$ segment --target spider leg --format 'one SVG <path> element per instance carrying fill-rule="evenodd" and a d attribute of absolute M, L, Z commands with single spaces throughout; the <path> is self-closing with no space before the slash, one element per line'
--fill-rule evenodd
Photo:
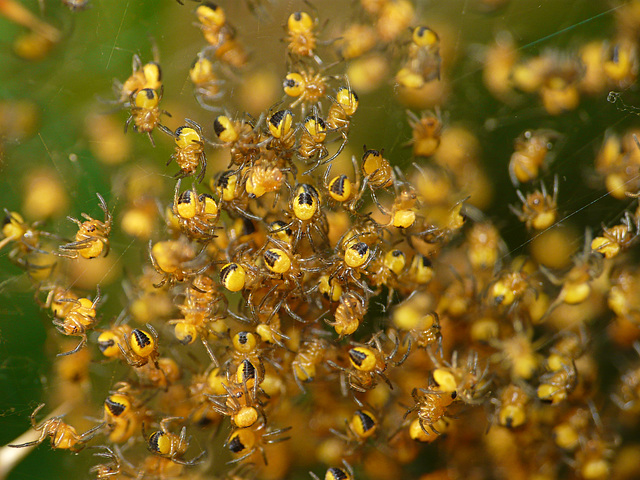
<path fill-rule="evenodd" d="M 200 459 L 206 455 L 206 450 L 202 451 L 199 455 L 192 459 L 188 461 L 176 458 L 171 458 L 172 461 L 181 465 L 190 466 L 201 464 L 205 461 Z"/>
<path fill-rule="evenodd" d="M 85 333 L 80 336 L 82 337 L 80 342 L 73 350 L 66 352 L 57 354 L 58 357 L 62 356 L 66 356 L 74 354 L 78 352 L 83 348 L 87 341 L 87 337 Z"/>

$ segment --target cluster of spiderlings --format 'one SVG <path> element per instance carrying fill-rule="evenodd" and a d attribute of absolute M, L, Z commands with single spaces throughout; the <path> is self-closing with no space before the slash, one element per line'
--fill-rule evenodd
<path fill-rule="evenodd" d="M 577 50 L 564 51 L 557 49 L 549 49 L 536 56 L 522 58 L 511 35 L 505 31 L 498 34 L 493 44 L 488 47 L 485 53 L 484 81 L 490 92 L 499 99 L 512 101 L 519 93 L 538 94 L 545 110 L 551 115 L 558 115 L 578 108 L 581 96 L 601 95 L 609 90 L 626 89 L 636 81 L 639 63 L 636 38 L 637 32 L 626 29 L 621 26 L 613 37 L 585 42 Z M 620 6 L 619 15 L 629 15 L 635 6 Z"/>
<path fill-rule="evenodd" d="M 206 42 L 188 73 L 208 124 L 184 118 L 174 131 L 160 121 L 171 114 L 159 108 L 164 91 L 159 55 L 145 65 L 135 54 L 130 77 L 115 84 L 115 103 L 130 111 L 126 123 L 156 141 L 170 141 L 176 151 L 157 160 L 175 182 L 172 197 L 158 197 L 152 174 L 123 181 L 126 205 L 109 205 L 99 193 L 96 214 L 69 219 L 78 229 L 70 239 L 6 209 L 0 244 L 12 262 L 26 272 L 60 340 L 56 371 L 67 402 L 76 407 L 88 397 L 89 364 L 115 365 L 107 388 L 97 393 L 102 404 L 89 414 L 96 422 L 82 430 L 61 414 L 37 422 L 45 404 L 39 404 L 30 417 L 35 438 L 8 447 L 28 449 L 49 439 L 52 448 L 81 451 L 96 461 L 90 473 L 98 479 L 184 478 L 273 479 L 307 477 L 341 480 L 496 478 L 577 479 L 634 478 L 640 475 L 632 429 L 640 416 L 640 359 L 616 373 L 615 382 L 605 382 L 597 353 L 599 336 L 612 346 L 640 351 L 640 272 L 630 259 L 640 231 L 640 208 L 623 212 L 618 220 L 584 236 L 582 253 L 566 254 L 571 237 L 554 229 L 561 209 L 559 176 L 527 193 L 516 190 L 520 203 L 509 208 L 539 244 L 538 253 L 511 258 L 497 226 L 481 212 L 488 181 L 480 165 L 477 139 L 466 129 L 447 125 L 440 110 L 406 114 L 412 166 L 404 170 L 392 164 L 381 145 L 350 145 L 364 102 L 356 92 L 362 70 L 374 76 L 376 59 L 388 53 L 396 71 L 392 78 L 401 95 L 447 82 L 438 32 L 418 22 L 414 5 L 406 0 L 360 0 L 360 18 L 332 38 L 312 8 L 281 18 L 287 73 L 282 80 L 283 99 L 254 118 L 224 105 L 231 88 L 251 61 L 222 5 L 194 4 L 196 23 Z M 636 80 L 640 2 L 631 2 L 619 20 L 616 41 L 588 43 L 575 55 L 547 52 L 520 62 L 510 36 L 503 34 L 486 50 L 484 79 L 487 90 L 508 104 L 521 92 L 539 92 L 548 115 L 561 115 L 577 107 L 579 93 L 599 94 L 610 88 L 625 89 Z M 627 199 L 640 189 L 640 144 L 633 130 L 621 138 L 611 132 L 595 159 L 595 171 L 613 198 Z M 127 272 L 122 295 L 104 295 L 97 280 L 86 290 L 73 285 L 74 268 L 82 262 L 98 263 L 120 251 L 109 239 L 120 229 L 146 252 L 142 270 Z M 536 183 L 566 135 L 541 125 L 518 135 L 503 170 L 515 187 Z M 116 319 L 103 318 L 101 309 L 125 299 Z M 506 2 L 483 0 L 477 4 L 492 10 Z M 596 319 L 610 318 L 605 332 Z M 265 7 L 248 1 L 252 11 Z"/>

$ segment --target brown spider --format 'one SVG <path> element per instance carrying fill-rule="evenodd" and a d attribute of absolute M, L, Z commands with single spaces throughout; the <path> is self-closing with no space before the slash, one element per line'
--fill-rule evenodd
<path fill-rule="evenodd" d="M 77 224 L 79 228 L 75 236 L 75 241 L 61 246 L 59 255 L 69 258 L 79 258 L 80 256 L 86 259 L 90 259 L 95 258 L 103 254 L 107 257 L 109 250 L 109 236 L 112 224 L 112 216 L 108 210 L 105 200 L 99 193 L 96 193 L 100 203 L 98 204 L 104 213 L 104 221 L 100 221 L 93 218 L 86 213 L 82 213 L 82 217 L 86 220 L 84 222 L 72 217 L 66 217 L 71 221 Z"/>
<path fill-rule="evenodd" d="M 52 448 L 64 449 L 68 449 L 74 452 L 82 450 L 86 445 L 105 424 L 104 422 L 96 426 L 82 434 L 78 434 L 75 428 L 62 421 L 62 416 L 56 416 L 44 421 L 38 425 L 35 418 L 38 412 L 46 405 L 42 402 L 33 412 L 30 417 L 31 423 L 34 430 L 41 432 L 37 440 L 16 445 L 8 445 L 9 447 L 20 448 L 33 446 L 41 444 L 47 437 L 51 437 L 51 442 Z"/>

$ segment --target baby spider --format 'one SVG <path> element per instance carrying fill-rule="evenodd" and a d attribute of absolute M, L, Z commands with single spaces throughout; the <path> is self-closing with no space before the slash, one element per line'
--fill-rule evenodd
<path fill-rule="evenodd" d="M 637 365 L 630 368 L 620 376 L 618 380 L 617 393 L 612 394 L 611 398 L 618 408 L 625 411 L 630 410 L 635 411 L 640 399 L 640 369 Z M 640 357 L 640 342 L 636 341 L 633 345 L 635 351 Z"/>
<path fill-rule="evenodd" d="M 204 109 L 215 112 L 220 111 L 220 107 L 211 104 L 224 97 L 227 92 L 222 87 L 226 81 L 219 79 L 214 68 L 214 63 L 209 60 L 206 56 L 199 54 L 190 71 L 190 78 L 195 88 L 195 96 L 197 101 Z"/>
<path fill-rule="evenodd" d="M 96 313 L 96 307 L 101 298 L 99 286 L 94 301 L 87 298 L 64 298 L 56 300 L 59 304 L 63 304 L 61 311 L 62 315 L 61 318 L 55 318 L 52 322 L 58 331 L 64 335 L 81 337 L 80 343 L 71 351 L 59 354 L 58 356 L 73 355 L 83 348 L 87 341 L 87 332 L 97 324 Z M 64 305 L 65 303 L 70 306 L 67 309 Z"/>
<path fill-rule="evenodd" d="M 514 143 L 514 152 L 511 156 L 508 169 L 511 180 L 514 186 L 533 181 L 538 177 L 540 169 L 551 161 L 551 156 L 550 152 L 553 146 L 553 142 L 559 138 L 559 133 L 549 130 L 539 130 L 535 131 L 526 131 L 517 138 Z"/>
<path fill-rule="evenodd" d="M 578 374 L 578 370 L 573 359 L 568 363 L 563 363 L 560 369 L 555 371 L 551 370 L 540 377 L 540 383 L 537 389 L 537 397 L 543 402 L 549 403 L 556 405 L 567 400 L 570 395 L 577 387 L 579 379 Z"/>
<path fill-rule="evenodd" d="M 98 464 L 91 467 L 89 471 L 96 474 L 96 480 L 101 480 L 125 478 L 136 478 L 137 472 L 136 467 L 124 458 L 120 450 L 116 444 L 113 448 L 104 445 L 89 448 L 100 448 L 105 451 L 94 453 L 94 456 L 108 459 L 109 463 Z"/>
<path fill-rule="evenodd" d="M 268 315 L 267 324 L 282 309 L 292 318 L 304 323 L 303 319 L 295 313 L 290 304 L 294 301 L 305 297 L 306 292 L 302 283 L 305 274 L 317 273 L 321 270 L 323 266 L 317 265 L 317 257 L 313 256 L 305 258 L 297 254 L 292 254 L 290 248 L 283 242 L 274 238 L 270 241 L 281 248 L 267 248 L 262 254 L 262 260 L 264 264 L 262 286 L 270 288 L 262 297 L 261 301 L 257 306 L 253 306 L 255 301 L 254 294 L 259 290 L 256 288 L 250 292 L 247 301 L 251 307 L 254 315 L 263 314 Z"/>
<path fill-rule="evenodd" d="M 322 123 L 320 131 L 316 126 L 314 133 L 314 124 L 309 130 L 308 122 L 309 116 L 305 121 L 304 128 L 310 135 L 301 137 L 299 151 L 303 151 L 304 142 L 313 146 L 311 152 L 319 154 L 316 162 L 311 168 L 304 172 L 305 176 L 321 165 L 329 164 L 342 153 L 348 141 L 348 133 L 350 125 L 350 119 L 354 114 L 358 106 L 358 98 L 355 92 L 348 87 L 340 87 L 337 92 L 336 98 L 328 96 L 332 103 L 326 118 Z M 342 141 L 335 153 L 328 158 L 328 151 L 324 144 L 326 135 L 334 132 L 340 134 Z M 315 141 L 310 142 L 308 137 Z M 299 155 L 305 158 L 300 152 Z"/>
<path fill-rule="evenodd" d="M 510 210 L 517 216 L 520 221 L 525 223 L 527 229 L 544 230 L 552 226 L 557 218 L 558 177 L 554 176 L 552 195 L 548 195 L 545 185 L 541 181 L 541 189 L 529 194 L 525 195 L 518 189 L 516 193 L 523 204 L 520 208 L 510 205 Z"/>
<path fill-rule="evenodd" d="M 226 14 L 222 7 L 212 3 L 207 2 L 197 7 L 194 12 L 199 22 L 196 26 L 201 29 L 206 41 L 213 45 L 221 43 L 224 39 L 234 35 L 233 28 L 227 21 Z"/>
<path fill-rule="evenodd" d="M 190 239 L 199 240 L 209 240 L 215 237 L 216 224 L 219 216 L 219 208 L 212 196 L 208 194 L 198 194 L 193 185 L 192 190 L 186 190 L 179 195 L 181 182 L 179 179 L 175 187 L 172 211 L 178 221 L 181 229 Z"/>
<path fill-rule="evenodd" d="M 246 178 L 245 189 L 250 199 L 257 198 L 269 193 L 274 193 L 273 205 L 276 206 L 280 197 L 280 190 L 283 185 L 288 185 L 286 173 L 293 170 L 290 168 L 282 168 L 268 161 L 261 161 L 246 169 L 247 174 Z"/>
<path fill-rule="evenodd" d="M 293 13 L 288 17 L 286 29 L 288 34 L 285 39 L 289 53 L 298 57 L 312 57 L 319 65 L 323 63 L 314 51 L 317 43 L 316 33 L 314 31 L 318 23 L 317 18 L 313 19 L 308 13 L 302 11 L 298 11 Z"/>
<path fill-rule="evenodd" d="M 225 447 L 229 449 L 231 453 L 238 457 L 227 463 L 236 463 L 244 461 L 256 453 L 260 451 L 265 465 L 268 465 L 265 449 L 265 445 L 286 441 L 291 437 L 281 437 L 281 435 L 293 427 L 286 427 L 281 429 L 273 430 L 264 428 L 266 424 L 262 423 L 256 428 L 238 428 L 233 431 L 225 443 Z"/>
<path fill-rule="evenodd" d="M 348 86 L 342 86 L 337 90 L 335 98 L 329 97 L 332 101 L 332 105 L 329 109 L 326 120 L 326 124 L 331 131 L 339 131 L 344 140 L 344 145 L 347 140 L 347 134 L 349 130 L 351 117 L 355 114 L 359 104 L 359 99 L 356 93 Z M 339 148 L 341 152 L 343 147 Z"/>
<path fill-rule="evenodd" d="M 204 272 L 209 266 L 209 264 L 202 265 L 200 258 L 201 251 L 197 252 L 191 243 L 183 236 L 176 240 L 160 241 L 155 244 L 149 243 L 149 254 L 151 262 L 156 271 L 162 276 L 162 280 L 158 283 L 153 285 L 156 289 L 166 284 L 173 285 L 178 282 L 183 282 L 190 278 Z"/>
<path fill-rule="evenodd" d="M 144 366 L 151 361 L 155 365 L 156 369 L 160 369 L 158 362 L 159 355 L 157 345 L 158 335 L 155 329 L 148 323 L 147 327 L 151 333 L 148 333 L 140 329 L 135 329 L 129 334 L 124 335 L 125 340 L 124 344 L 118 343 L 118 346 L 124 358 L 129 365 L 136 368 Z"/>
<path fill-rule="evenodd" d="M 216 285 L 210 277 L 205 275 L 197 275 L 187 287 L 183 302 L 176 304 L 181 314 L 181 318 L 170 320 L 169 324 L 174 326 L 174 333 L 179 342 L 184 345 L 192 344 L 199 338 L 214 364 L 218 364 L 214 353 L 207 339 L 216 335 L 216 325 L 220 319 L 224 317 L 227 307 L 227 301 L 223 294 L 218 290 Z"/>
<path fill-rule="evenodd" d="M 332 203 L 337 203 L 350 213 L 355 215 L 360 207 L 362 195 L 366 186 L 367 182 L 361 182 L 361 176 L 356 157 L 352 155 L 352 162 L 355 174 L 355 182 L 352 182 L 347 175 L 343 174 L 333 177 L 329 181 L 332 165 L 329 165 L 323 176 L 323 185 L 329 195 Z"/>
<path fill-rule="evenodd" d="M 72 217 L 66 217 L 71 221 L 77 224 L 79 229 L 75 236 L 75 241 L 61 246 L 59 255 L 62 256 L 75 259 L 81 257 L 88 259 L 96 258 L 102 254 L 107 257 L 109 250 L 109 236 L 112 224 L 112 216 L 108 210 L 105 200 L 98 192 L 96 194 L 99 200 L 99 205 L 104 213 L 104 221 L 100 221 L 93 218 L 86 213 L 82 213 L 82 217 L 86 220 L 84 222 Z"/>
<path fill-rule="evenodd" d="M 171 117 L 170 113 L 159 108 L 159 104 L 162 97 L 162 87 L 159 94 L 156 90 L 149 88 L 145 88 L 135 93 L 131 94 L 129 103 L 130 109 L 130 115 L 125 124 L 125 134 L 130 123 L 133 121 L 135 131 L 142 132 L 147 134 L 153 146 L 155 147 L 155 143 L 151 134 L 155 127 L 160 126 L 160 119 L 163 114 Z"/>
<path fill-rule="evenodd" d="M 199 184 L 203 179 L 206 172 L 207 160 L 204 150 L 204 138 L 201 126 L 197 123 L 187 118 L 184 125 L 177 128 L 175 133 L 163 125 L 158 125 L 161 130 L 175 139 L 176 147 L 175 151 L 167 163 L 167 166 L 173 159 L 182 170 L 176 174 L 176 178 L 181 179 L 195 174 L 200 166 L 200 171 L 196 177 Z"/>
<path fill-rule="evenodd" d="M 1 236 L 5 237 L 0 240 L 0 250 L 13 242 L 13 246 L 8 255 L 10 261 L 28 272 L 33 279 L 42 280 L 51 276 L 57 264 L 52 254 L 44 249 L 43 238 L 49 238 L 59 241 L 59 237 L 55 235 L 38 229 L 40 221 L 29 225 L 20 214 L 4 209 L 5 215 L 2 224 Z"/>
<path fill-rule="evenodd" d="M 458 361 L 458 351 L 453 351 L 451 364 L 440 357 L 436 357 L 432 350 L 428 348 L 427 352 L 435 368 L 432 373 L 434 385 L 430 390 L 451 394 L 455 393 L 457 398 L 471 405 L 477 405 L 482 403 L 486 398 L 487 392 L 491 385 L 491 379 L 488 374 L 489 368 L 489 363 L 483 369 L 478 366 L 478 353 L 474 351 L 469 351 L 466 362 Z"/>
<path fill-rule="evenodd" d="M 295 145 L 296 139 L 295 135 L 297 128 L 294 123 L 294 115 L 292 111 L 288 109 L 284 109 L 273 112 L 272 109 L 279 105 L 277 104 L 270 108 L 266 117 L 267 125 L 271 137 L 259 144 L 268 144 L 268 149 L 273 151 L 277 157 L 288 158 Z"/>
<path fill-rule="evenodd" d="M 358 241 L 358 237 L 355 236 L 344 243 L 344 254 L 336 253 L 332 258 L 331 272 L 329 276 L 329 281 L 335 278 L 344 290 L 349 290 L 350 285 L 355 285 L 361 290 L 369 294 L 374 293 L 365 281 L 361 280 L 361 274 L 366 273 L 366 269 L 377 254 L 377 247 L 371 248 L 364 241 Z M 342 240 L 338 244 L 342 244 Z"/>
<path fill-rule="evenodd" d="M 266 396 L 265 392 L 260 388 L 258 382 L 251 382 L 253 385 L 249 388 L 246 381 L 241 382 L 237 382 L 232 379 L 229 373 L 227 373 L 227 383 L 220 383 L 226 392 L 224 395 L 207 395 L 211 403 L 212 408 L 221 415 L 230 417 L 233 426 L 240 428 L 245 428 L 250 427 L 260 420 L 265 421 L 265 415 L 261 398 Z"/>
<path fill-rule="evenodd" d="M 346 442 L 349 447 L 346 454 L 352 454 L 359 448 L 365 445 L 368 440 L 373 437 L 377 430 L 379 425 L 379 420 L 375 414 L 370 410 L 362 408 L 355 411 L 350 420 L 345 420 L 346 434 L 331 428 L 330 430 L 333 434 Z"/>
<path fill-rule="evenodd" d="M 443 126 L 440 112 L 438 108 L 435 112 L 423 112 L 420 117 L 411 111 L 407 110 L 408 123 L 412 130 L 412 139 L 406 144 L 412 146 L 413 154 L 419 157 L 430 157 L 437 151 L 441 141 L 442 128 Z"/>
<path fill-rule="evenodd" d="M 496 407 L 496 411 L 494 417 L 499 425 L 511 429 L 515 429 L 522 426 L 528 421 L 529 413 L 529 404 L 531 400 L 530 394 L 523 388 L 513 383 L 502 389 L 499 398 L 492 398 L 491 401 Z"/>
<path fill-rule="evenodd" d="M 448 407 L 454 402 L 457 396 L 456 392 L 444 392 L 427 388 L 416 389 L 415 387 L 412 392 L 412 396 L 416 404 L 405 413 L 404 418 L 414 411 L 417 411 L 419 425 L 422 431 L 428 435 L 434 434 L 439 435 L 442 433 L 438 427 L 442 423 L 441 420 L 445 420 Z"/>
<path fill-rule="evenodd" d="M 387 226 L 392 226 L 403 230 L 408 229 L 416 223 L 416 215 L 415 211 L 420 205 L 418 198 L 417 192 L 413 186 L 408 182 L 403 180 L 397 180 L 393 185 L 395 192 L 395 197 L 390 211 L 379 203 L 376 197 L 372 194 L 373 199 L 381 212 L 385 215 L 391 217 Z M 397 176 L 402 179 L 402 173 L 398 168 Z M 414 235 L 421 235 L 425 232 L 419 232 Z"/>
<path fill-rule="evenodd" d="M 640 221 L 635 216 L 625 211 L 625 215 L 620 224 L 614 226 L 609 228 L 602 224 L 602 235 L 594 238 L 591 244 L 591 251 L 601 253 L 607 260 L 616 257 L 619 253 L 628 249 L 637 241 L 640 230 Z"/>
<path fill-rule="evenodd" d="M 394 363 L 393 359 L 398 351 L 399 345 L 399 339 L 393 334 L 394 347 L 391 353 L 387 355 L 384 353 L 381 340 L 382 332 L 378 332 L 365 344 L 352 342 L 353 347 L 349 349 L 348 353 L 350 366 L 347 368 L 340 366 L 330 360 L 326 361 L 329 365 L 341 371 L 341 382 L 342 392 L 346 397 L 347 391 L 347 386 L 353 390 L 363 393 L 374 388 L 377 384 L 377 377 L 381 377 L 393 390 L 392 384 L 384 373 L 391 362 L 395 366 L 401 365 L 406 359 L 409 353 L 409 349 L 400 361 Z"/>
<path fill-rule="evenodd" d="M 313 238 L 313 232 L 317 233 L 325 243 L 327 240 L 328 226 L 326 217 L 321 208 L 320 200 L 320 196 L 316 188 L 308 184 L 298 184 L 289 201 L 289 209 L 285 212 L 291 220 L 284 228 L 290 228 L 294 233 L 294 237 L 290 247 L 295 249 L 302 238 L 306 237 L 314 251 L 316 247 Z"/>
<path fill-rule="evenodd" d="M 355 476 L 352 467 L 346 460 L 342 460 L 345 468 L 332 467 L 328 468 L 324 476 L 324 480 L 354 480 Z M 309 472 L 310 476 L 315 480 L 321 480 L 314 472 Z"/>
<path fill-rule="evenodd" d="M 329 76 L 324 76 L 320 71 L 308 70 L 303 69 L 298 72 L 293 72 L 287 74 L 283 83 L 283 88 L 286 95 L 296 98 L 288 107 L 292 109 L 301 104 L 301 111 L 303 118 L 305 115 L 309 105 L 317 105 L 323 97 L 325 97 L 328 85 L 328 81 L 335 77 Z"/>
<path fill-rule="evenodd" d="M 262 117 L 256 122 L 250 115 L 246 114 L 244 118 L 234 120 L 227 115 L 220 115 L 214 119 L 213 126 L 214 131 L 221 143 L 213 142 L 209 144 L 215 148 L 228 148 L 230 153 L 230 159 L 229 168 L 233 165 L 239 165 L 238 169 L 230 172 L 237 174 L 244 166 L 249 164 L 253 165 L 261 156 L 262 137 L 259 128 Z M 216 189 L 212 186 L 212 190 Z"/>
<path fill-rule="evenodd" d="M 311 382 L 316 378 L 318 371 L 318 367 L 324 358 L 325 352 L 329 346 L 325 340 L 320 338 L 308 340 L 302 343 L 291 364 L 291 370 L 295 380 L 301 392 L 305 392 L 303 385 L 304 382 Z"/>
<path fill-rule="evenodd" d="M 545 267 L 541 264 L 539 269 L 549 280 L 554 285 L 562 287 L 556 298 L 549 306 L 543 317 L 544 319 L 548 316 L 559 306 L 563 304 L 572 305 L 577 305 L 587 301 L 592 293 L 592 283 L 602 275 L 604 268 L 604 261 L 605 255 L 594 248 L 589 231 L 585 236 L 585 245 L 582 252 L 574 257 L 573 266 L 560 279 Z"/>
<path fill-rule="evenodd" d="M 388 160 L 384 158 L 384 149 L 381 150 L 367 149 L 366 145 L 363 145 L 362 172 L 365 177 L 365 181 L 369 184 L 374 200 L 378 204 L 377 200 L 373 192 L 378 189 L 385 189 L 395 184 L 395 179 L 393 169 Z"/>
<path fill-rule="evenodd" d="M 186 425 L 182 429 L 180 435 L 173 434 L 168 429 L 169 423 L 175 420 L 183 420 L 183 417 L 166 417 L 161 420 L 160 425 L 160 430 L 147 435 L 144 431 L 144 424 L 143 427 L 143 434 L 147 444 L 147 448 L 153 453 L 161 457 L 166 458 L 180 465 L 192 466 L 201 463 L 200 459 L 206 454 L 206 450 L 191 460 L 187 461 L 182 458 L 189 446 L 189 441 L 186 436 Z"/>
<path fill-rule="evenodd" d="M 439 49 L 440 43 L 439 37 L 435 31 L 425 26 L 418 26 L 413 29 L 412 36 L 412 41 L 409 46 L 409 50 L 407 58 L 403 66 L 396 76 L 396 80 L 401 86 L 419 88 L 426 83 L 436 79 L 440 81 L 440 76 L 441 58 Z"/>
<path fill-rule="evenodd" d="M 330 162 L 332 160 L 323 161 L 328 155 L 328 151 L 325 145 L 325 141 L 327 134 L 327 129 L 325 121 L 320 117 L 315 107 L 313 114 L 306 117 L 304 122 L 297 152 L 299 158 L 308 163 L 312 162 L 315 159 L 312 166 L 304 173 L 308 174 L 322 164 Z"/>
<path fill-rule="evenodd" d="M 154 61 L 147 63 L 143 65 L 141 59 L 137 54 L 133 55 L 132 62 L 132 74 L 123 84 L 117 80 L 114 81 L 114 90 L 119 99 L 114 103 L 124 104 L 134 94 L 143 89 L 147 88 L 158 90 L 162 88 L 162 73 L 156 48 L 154 48 L 153 57 L 154 55 Z"/>
<path fill-rule="evenodd" d="M 61 420 L 62 416 L 57 416 L 44 421 L 38 425 L 35 418 L 38 412 L 46 405 L 42 402 L 34 411 L 30 417 L 31 423 L 34 430 L 41 432 L 38 439 L 27 443 L 16 445 L 7 445 L 13 448 L 20 448 L 33 446 L 41 444 L 47 437 L 50 437 L 52 448 L 68 449 L 73 452 L 77 452 L 83 449 L 87 444 L 105 424 L 103 423 L 94 427 L 82 434 L 78 434 L 76 430 L 73 426 L 67 424 Z"/>
<path fill-rule="evenodd" d="M 262 218 L 252 213 L 250 205 L 251 195 L 246 189 L 246 182 L 243 186 L 243 178 L 239 172 L 231 170 L 226 170 L 210 180 L 210 188 L 218 193 L 219 199 L 219 210 L 231 213 L 237 216 L 256 221 L 262 221 Z"/>
<path fill-rule="evenodd" d="M 343 293 L 333 298 L 339 298 L 339 304 L 336 309 L 332 320 L 330 319 L 325 319 L 326 323 L 333 328 L 340 338 L 354 333 L 360 326 L 368 310 L 368 301 L 361 295 L 353 291 Z M 333 289 L 336 294 L 335 290 L 343 290 L 338 281 Z M 332 289 L 328 289 L 330 294 Z"/>

